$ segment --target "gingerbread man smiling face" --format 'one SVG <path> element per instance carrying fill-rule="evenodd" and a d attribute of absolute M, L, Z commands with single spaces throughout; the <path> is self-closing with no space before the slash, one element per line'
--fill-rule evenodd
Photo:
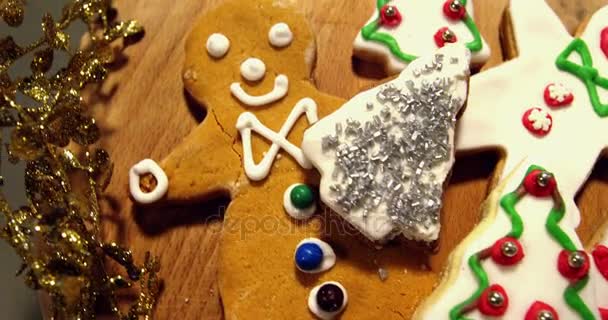
<path fill-rule="evenodd" d="M 330 293 L 341 286 L 317 287 L 325 282 L 339 282 L 348 292 L 347 309 L 338 306 L 337 312 L 368 318 L 393 312 L 408 318 L 421 300 L 430 293 L 438 277 L 437 271 L 428 270 L 429 257 L 398 244 L 379 250 L 360 240 L 360 234 L 354 230 L 342 229 L 338 217 L 320 203 L 312 190 L 317 188 L 320 178 L 300 149 L 304 132 L 311 124 L 337 110 L 345 101 L 319 92 L 309 80 L 315 60 L 315 49 L 313 37 L 306 20 L 283 2 L 270 0 L 256 1 L 231 0 L 205 14 L 194 28 L 186 44 L 186 57 L 183 75 L 185 88 L 205 109 L 207 114 L 203 122 L 184 139 L 160 165 L 167 178 L 168 190 L 163 200 L 167 202 L 189 203 L 203 201 L 222 195 L 230 195 L 231 201 L 227 211 L 221 243 L 218 279 L 226 317 L 244 319 L 310 319 L 315 308 L 315 298 L 306 303 L 310 294 Z M 306 271 L 294 263 L 294 252 L 301 242 L 309 237 L 322 238 L 335 250 L 335 265 Z M 333 256 L 332 250 L 319 243 L 323 255 Z M 391 276 L 378 277 L 379 270 Z"/>

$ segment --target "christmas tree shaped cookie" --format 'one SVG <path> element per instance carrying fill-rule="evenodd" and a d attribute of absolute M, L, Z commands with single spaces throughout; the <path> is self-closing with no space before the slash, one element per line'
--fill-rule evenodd
<path fill-rule="evenodd" d="M 321 174 L 320 196 L 323 202 L 360 230 L 369 239 L 376 242 L 384 242 L 399 234 L 409 239 L 429 243 L 437 240 L 440 228 L 439 212 L 441 208 L 443 188 L 454 161 L 454 122 L 467 97 L 470 53 L 463 45 L 450 45 L 438 50 L 434 55 L 417 59 L 396 79 L 378 87 L 358 94 L 338 110 L 306 131 L 303 143 L 304 152 Z"/>
<path fill-rule="evenodd" d="M 490 58 L 490 50 L 474 22 L 473 5 L 473 0 L 415 0 L 411 1 L 393 0 L 377 0 L 373 14 L 358 34 L 354 42 L 354 51 L 355 55 L 367 60 L 383 63 L 388 74 L 395 74 L 400 72 L 410 63 L 418 57 L 432 54 L 436 50 L 449 43 L 462 43 L 472 52 L 471 62 L 473 66 L 481 66 Z"/>
<path fill-rule="evenodd" d="M 503 149 L 506 158 L 497 175 L 505 180 L 487 201 L 484 211 L 485 220 L 453 253 L 442 283 L 417 314 L 419 319 L 484 319 L 488 317 L 501 317 L 505 319 L 603 319 L 600 315 L 606 304 L 600 286 L 605 283 L 599 271 L 606 269 L 593 262 L 593 254 L 585 252 L 575 231 L 580 221 L 580 213 L 574 202 L 574 197 L 587 179 L 597 159 L 608 144 L 600 133 L 608 126 L 607 92 L 608 82 L 601 72 L 608 70 L 608 58 L 605 52 L 608 7 L 599 10 L 588 23 L 580 38 L 572 38 L 544 0 L 511 0 L 510 8 L 511 24 L 518 56 L 505 64 L 472 77 L 468 107 L 459 124 L 456 143 L 457 150 L 468 151 L 493 148 Z M 505 178 L 503 172 L 512 172 Z"/>

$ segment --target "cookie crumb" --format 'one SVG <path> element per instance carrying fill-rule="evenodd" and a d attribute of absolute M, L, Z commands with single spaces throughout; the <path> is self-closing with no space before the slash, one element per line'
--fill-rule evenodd
<path fill-rule="evenodd" d="M 406 269 L 404 269 L 403 272 L 404 274 L 408 274 L 408 270 Z"/>
<path fill-rule="evenodd" d="M 191 69 L 187 69 L 184 73 L 183 75 L 183 79 L 186 80 L 191 80 L 192 78 L 192 71 Z"/>
<path fill-rule="evenodd" d="M 190 303 L 190 299 L 189 298 L 185 298 L 184 301 L 187 305 L 188 304 Z"/>
<path fill-rule="evenodd" d="M 383 268 L 379 268 L 378 270 L 378 274 L 381 281 L 386 281 L 386 280 L 388 277 L 388 272 L 387 270 Z"/>

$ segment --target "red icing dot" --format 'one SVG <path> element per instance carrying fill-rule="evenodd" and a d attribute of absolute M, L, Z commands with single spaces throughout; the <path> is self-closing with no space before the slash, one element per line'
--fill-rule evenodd
<path fill-rule="evenodd" d="M 600 42 L 601 48 L 607 58 L 608 58 L 608 27 L 607 27 L 603 29 L 601 33 L 601 38 Z"/>
<path fill-rule="evenodd" d="M 572 265 L 571 256 L 573 252 L 566 250 L 562 250 L 558 258 L 558 269 L 561 274 L 566 278 L 574 281 L 579 280 L 583 278 L 588 274 L 590 266 L 589 257 L 587 253 L 583 251 L 574 251 L 579 253 L 584 259 L 579 266 L 576 267 Z"/>
<path fill-rule="evenodd" d="M 592 254 L 594 258 L 595 263 L 599 271 L 607 281 L 608 279 L 608 247 L 601 245 L 596 247 Z"/>
<path fill-rule="evenodd" d="M 546 176 L 549 178 L 544 183 L 544 185 L 539 181 L 542 174 L 547 174 L 547 172 L 542 170 L 536 169 L 538 170 L 532 170 L 524 179 L 523 185 L 526 191 L 530 194 L 536 197 L 547 197 L 552 195 L 557 187 L 557 182 L 553 176 Z"/>
<path fill-rule="evenodd" d="M 435 41 L 437 46 L 441 48 L 445 46 L 446 43 L 454 43 L 458 41 L 457 36 L 447 27 L 442 27 L 435 33 L 434 38 Z"/>
<path fill-rule="evenodd" d="M 522 122 L 524 126 L 527 130 L 533 134 L 541 137 L 547 135 L 551 130 L 553 124 L 553 120 L 551 115 L 545 112 L 539 108 L 532 108 L 527 110 L 522 117 Z"/>
<path fill-rule="evenodd" d="M 445 15 L 449 18 L 455 20 L 461 20 L 466 14 L 466 9 L 465 7 L 460 1 L 456 0 L 448 0 L 444 3 L 443 10 Z"/>
<path fill-rule="evenodd" d="M 504 315 L 508 307 L 509 299 L 503 287 L 499 285 L 495 284 L 489 287 L 483 291 L 478 301 L 478 308 L 481 313 L 485 315 L 492 316 L 499 316 Z"/>
<path fill-rule="evenodd" d="M 608 309 L 600 308 L 599 310 L 601 318 L 601 320 L 608 320 Z"/>
<path fill-rule="evenodd" d="M 387 4 L 381 8 L 380 13 L 381 24 L 385 26 L 392 27 L 394 27 L 400 24 L 402 20 L 402 18 L 401 14 L 396 6 Z"/>
<path fill-rule="evenodd" d="M 550 313 L 552 317 L 552 319 L 557 320 L 559 320 L 559 316 L 554 308 L 547 304 L 540 301 L 536 301 L 528 310 L 525 316 L 524 320 L 538 320 L 541 314 L 544 313 Z"/>
<path fill-rule="evenodd" d="M 491 249 L 491 256 L 495 263 L 505 266 L 510 266 L 516 264 L 521 261 L 524 257 L 524 252 L 523 248 L 521 244 L 517 239 L 509 237 L 505 237 L 495 242 Z"/>
<path fill-rule="evenodd" d="M 547 105 L 553 108 L 557 108 L 571 105 L 574 99 L 574 96 L 571 91 L 564 86 L 565 85 L 552 83 L 545 88 L 544 95 L 544 99 Z M 555 93 L 552 95 L 552 91 Z"/>

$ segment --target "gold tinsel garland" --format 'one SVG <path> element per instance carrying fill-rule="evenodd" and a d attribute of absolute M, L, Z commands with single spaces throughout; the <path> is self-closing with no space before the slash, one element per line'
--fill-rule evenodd
<path fill-rule="evenodd" d="M 159 290 L 157 275 L 159 267 L 158 260 L 147 254 L 142 266 L 134 264 L 131 252 L 113 243 L 104 243 L 100 238 L 100 211 L 98 200 L 110 181 L 113 166 L 107 151 L 93 147 L 101 135 L 95 121 L 89 116 L 81 95 L 82 90 L 87 84 L 102 81 L 113 58 L 110 43 L 122 38 L 125 47 L 137 41 L 143 34 L 143 30 L 136 21 L 115 22 L 110 0 L 73 0 L 65 6 L 60 19 L 56 21 L 47 13 L 42 20 L 42 38 L 26 46 L 18 46 L 11 36 L 0 36 L 0 127 L 12 129 L 11 141 L 6 148 L 11 162 L 23 161 L 26 165 L 25 180 L 28 205 L 13 211 L 4 197 L 0 193 L 0 213 L 5 219 L 0 235 L 21 256 L 23 263 L 18 274 L 23 275 L 28 286 L 45 292 L 51 299 L 51 315 L 56 319 L 93 319 L 100 305 L 108 306 L 109 311 L 122 319 L 150 318 Z M 17 27 L 23 23 L 25 0 L 0 0 L 0 16 L 10 27 Z M 74 52 L 69 49 L 69 35 L 63 31 L 77 20 L 83 21 L 88 28 L 88 45 Z M 31 76 L 11 80 L 8 69 L 30 52 L 34 54 L 30 64 Z M 127 311 L 120 311 L 116 291 L 127 288 L 138 291 L 134 302 Z M 50 74 L 55 51 L 63 51 L 69 55 L 70 62 L 55 74 Z M 18 92 L 36 101 L 36 106 L 19 105 L 16 101 Z M 126 270 L 125 276 L 112 274 L 111 259 Z"/>

